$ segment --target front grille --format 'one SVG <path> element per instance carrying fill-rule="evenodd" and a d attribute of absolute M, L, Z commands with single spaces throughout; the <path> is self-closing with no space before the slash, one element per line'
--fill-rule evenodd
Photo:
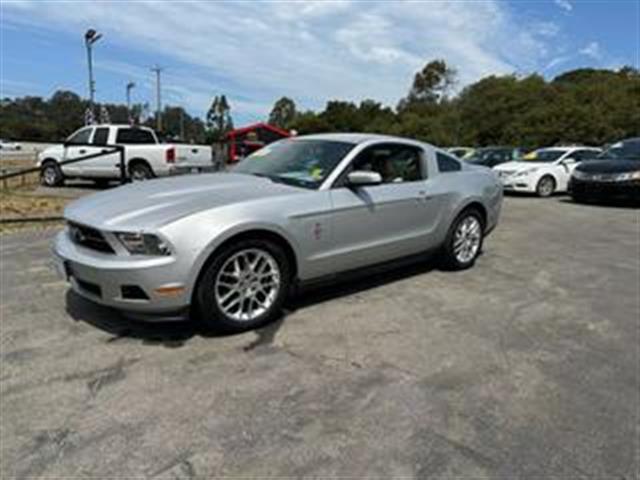
<path fill-rule="evenodd" d="M 99 230 L 72 222 L 69 222 L 69 234 L 72 241 L 77 244 L 90 249 L 106 253 L 114 254 L 115 252 Z"/>

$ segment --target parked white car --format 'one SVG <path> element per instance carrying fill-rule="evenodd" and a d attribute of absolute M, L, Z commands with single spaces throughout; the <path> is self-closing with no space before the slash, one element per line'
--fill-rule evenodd
<path fill-rule="evenodd" d="M 0 139 L 0 150 L 5 151 L 18 151 L 22 149 L 22 145 L 19 143 L 11 141 L 4 139 Z"/>
<path fill-rule="evenodd" d="M 534 193 L 541 197 L 547 197 L 559 192 L 566 192 L 569 179 L 573 170 L 577 164 L 583 160 L 594 158 L 602 151 L 598 148 L 590 147 L 551 147 L 537 150 L 525 156 L 522 161 L 508 162 L 494 167 L 501 180 L 505 191 L 523 192 Z"/>
<path fill-rule="evenodd" d="M 120 157 L 118 152 L 61 166 L 61 162 L 93 154 L 109 151 L 109 146 L 116 145 L 124 146 L 127 175 L 133 180 L 146 180 L 157 177 L 180 173 L 212 170 L 213 166 L 212 150 L 210 146 L 181 144 L 161 144 L 153 130 L 147 127 L 124 125 L 97 125 L 84 127 L 71 134 L 63 145 L 57 145 L 46 149 L 38 155 L 38 165 L 41 169 L 42 183 L 47 186 L 61 185 L 68 178 L 86 178 L 104 182 L 120 177 Z"/>

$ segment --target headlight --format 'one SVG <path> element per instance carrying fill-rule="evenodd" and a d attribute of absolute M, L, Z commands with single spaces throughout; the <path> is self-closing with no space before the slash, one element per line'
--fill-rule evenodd
<path fill-rule="evenodd" d="M 638 171 L 632 172 L 628 172 L 615 175 L 612 178 L 613 181 L 621 181 L 640 180 L 640 170 Z"/>
<path fill-rule="evenodd" d="M 115 235 L 131 255 L 143 255 L 166 256 L 171 254 L 171 250 L 168 242 L 153 234 L 134 232 L 120 232 Z"/>
<path fill-rule="evenodd" d="M 515 175 L 514 173 L 514 177 L 522 177 L 528 175 L 536 170 L 534 169 L 530 169 L 519 172 L 518 171 Z"/>

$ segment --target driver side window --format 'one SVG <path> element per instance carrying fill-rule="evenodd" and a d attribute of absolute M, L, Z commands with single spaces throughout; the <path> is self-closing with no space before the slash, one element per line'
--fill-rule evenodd
<path fill-rule="evenodd" d="M 82 129 L 74 134 L 70 137 L 68 139 L 66 143 L 74 145 L 85 144 L 89 143 L 90 135 L 91 137 L 92 127 Z"/>
<path fill-rule="evenodd" d="M 424 177 L 421 162 L 421 149 L 407 145 L 397 144 L 378 144 L 367 148 L 360 153 L 353 161 L 349 170 L 368 171 L 376 172 L 381 175 L 383 184 L 409 182 L 422 180 Z"/>

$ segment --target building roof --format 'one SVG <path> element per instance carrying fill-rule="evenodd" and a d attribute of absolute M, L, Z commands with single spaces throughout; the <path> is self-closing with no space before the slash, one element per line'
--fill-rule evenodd
<path fill-rule="evenodd" d="M 285 130 L 270 124 L 262 122 L 251 124 L 243 127 L 232 130 L 226 134 L 226 137 L 236 136 L 255 130 L 262 128 L 266 129 L 283 136 L 284 137 L 288 137 L 292 134 Z"/>

